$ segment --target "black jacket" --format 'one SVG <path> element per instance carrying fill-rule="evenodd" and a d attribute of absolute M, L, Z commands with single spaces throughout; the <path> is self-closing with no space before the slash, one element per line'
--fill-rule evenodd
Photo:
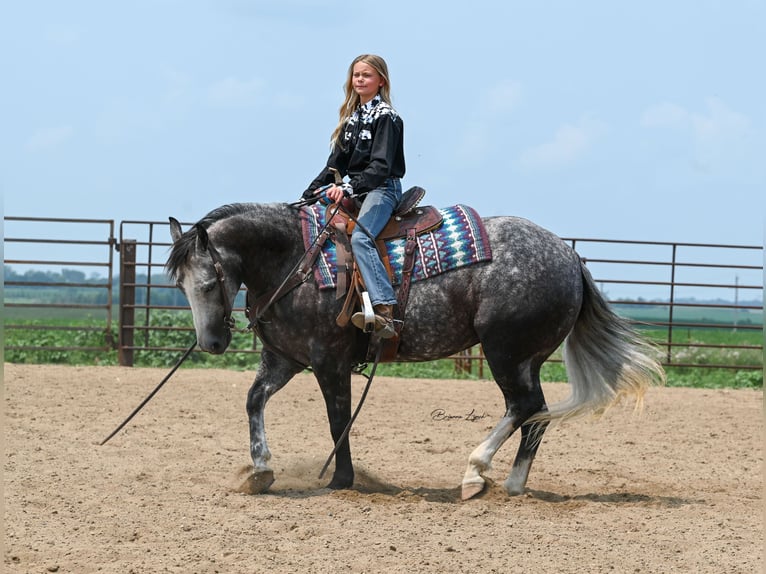
<path fill-rule="evenodd" d="M 354 194 L 363 195 L 381 185 L 389 177 L 402 178 L 405 173 L 405 164 L 403 146 L 404 127 L 402 119 L 392 107 L 381 99 L 379 94 L 369 102 L 357 109 L 347 121 L 339 142 L 335 144 L 325 167 L 304 192 L 304 197 L 310 197 L 316 189 L 326 184 L 335 183 L 335 175 L 329 168 L 336 168 L 342 176 L 348 176 Z"/>

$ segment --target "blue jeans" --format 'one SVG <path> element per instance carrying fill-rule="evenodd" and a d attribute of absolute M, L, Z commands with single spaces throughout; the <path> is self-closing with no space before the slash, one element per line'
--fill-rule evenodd
<path fill-rule="evenodd" d="M 351 239 L 352 249 L 358 268 L 363 279 L 373 305 L 383 304 L 388 305 L 396 305 L 396 297 L 387 273 L 374 242 L 358 225 L 354 229 Z M 367 193 L 362 203 L 358 217 L 359 223 L 375 238 L 386 225 L 401 199 L 402 193 L 401 179 L 397 178 L 388 178 L 381 186 Z"/>

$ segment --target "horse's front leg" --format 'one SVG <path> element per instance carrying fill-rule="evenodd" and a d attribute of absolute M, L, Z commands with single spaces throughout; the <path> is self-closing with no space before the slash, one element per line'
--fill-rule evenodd
<path fill-rule="evenodd" d="M 250 442 L 250 451 L 253 464 L 253 472 L 248 478 L 243 489 L 253 494 L 264 493 L 274 481 L 274 474 L 268 463 L 271 457 L 266 438 L 265 431 L 264 416 L 265 406 L 270 397 L 283 387 L 300 371 L 301 367 L 265 349 L 262 353 L 261 363 L 256 374 L 255 380 L 248 393 L 246 408 L 249 420 Z"/>
<path fill-rule="evenodd" d="M 350 369 L 346 369 L 345 372 L 339 372 L 337 366 L 333 365 L 330 369 L 326 370 L 321 367 L 314 369 L 325 401 L 333 443 L 337 445 L 351 417 L 351 376 Z M 332 480 L 327 486 L 332 489 L 343 489 L 350 488 L 354 481 L 354 471 L 351 455 L 349 437 L 347 436 L 340 445 L 335 455 L 335 469 Z"/>

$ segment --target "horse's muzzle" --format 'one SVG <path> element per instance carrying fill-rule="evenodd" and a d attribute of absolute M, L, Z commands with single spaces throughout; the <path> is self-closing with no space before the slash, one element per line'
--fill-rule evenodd
<path fill-rule="evenodd" d="M 198 336 L 198 344 L 201 350 L 208 353 L 216 355 L 223 354 L 226 350 L 231 342 L 232 338 L 232 334 L 229 329 L 225 329 L 220 336 L 212 336 L 208 335 L 204 337 Z"/>

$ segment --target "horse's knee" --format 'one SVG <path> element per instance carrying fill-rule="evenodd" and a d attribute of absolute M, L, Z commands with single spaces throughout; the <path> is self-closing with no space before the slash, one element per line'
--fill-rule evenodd
<path fill-rule="evenodd" d="M 248 417 L 252 417 L 261 414 L 270 395 L 266 391 L 265 386 L 263 383 L 256 380 L 251 386 L 248 392 L 246 400 L 246 410 Z"/>

